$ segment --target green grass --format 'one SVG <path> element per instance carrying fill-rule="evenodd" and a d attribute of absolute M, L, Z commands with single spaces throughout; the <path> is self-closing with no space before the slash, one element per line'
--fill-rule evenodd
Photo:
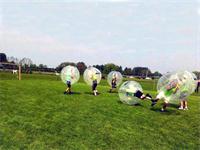
<path fill-rule="evenodd" d="M 163 113 L 159 111 L 161 107 L 161 101 L 154 108 L 150 108 L 150 101 L 142 101 L 140 106 L 130 106 L 120 103 L 117 93 L 108 93 L 109 87 L 104 79 L 98 87 L 101 94 L 95 97 L 90 94 L 90 87 L 83 83 L 83 80 L 77 84 L 73 86 L 73 90 L 77 93 L 73 95 L 63 95 L 63 90 L 65 89 L 65 85 L 53 75 L 23 75 L 23 81 L 18 81 L 14 75 L 4 73 L 0 73 L 0 145 L 0 149 L 33 149 L 37 150 L 44 149 L 79 149 L 81 150 L 88 149 L 92 150 L 97 149 L 101 150 L 135 149 L 146 149 L 150 150 L 161 149 L 163 150 L 168 149 L 200 149 L 200 124 L 199 120 L 200 116 L 200 96 L 196 94 L 189 97 L 189 111 L 183 111 L 177 110 L 176 105 L 169 107 L 167 112 Z M 155 84 L 153 81 L 139 80 L 146 91 L 155 96 Z"/>

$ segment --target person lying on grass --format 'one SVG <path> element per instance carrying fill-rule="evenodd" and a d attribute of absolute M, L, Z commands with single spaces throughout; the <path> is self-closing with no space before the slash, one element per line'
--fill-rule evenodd
<path fill-rule="evenodd" d="M 142 100 L 147 99 L 152 100 L 152 96 L 151 95 L 147 93 L 148 94 L 144 94 L 142 91 L 138 90 L 137 89 L 134 93 L 132 89 L 130 90 L 131 89 L 127 89 L 126 92 L 126 97 L 127 95 L 130 99 L 130 96 L 132 96 Z"/>

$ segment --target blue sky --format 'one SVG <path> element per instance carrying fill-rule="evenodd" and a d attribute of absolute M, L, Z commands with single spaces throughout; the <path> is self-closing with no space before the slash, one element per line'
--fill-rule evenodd
<path fill-rule="evenodd" d="M 198 0 L 141 0 L 123 1 L 118 0 L 102 1 L 65 1 L 41 0 L 43 1 L 34 0 L 27 2 L 24 0 L 0 0 L 0 46 L 1 52 L 5 52 L 9 56 L 14 56 L 19 58 L 28 57 L 32 59 L 34 63 L 39 64 L 41 63 L 46 64 L 50 67 L 55 67 L 64 61 L 71 61 L 75 62 L 84 61 L 87 65 L 113 63 L 124 67 L 147 66 L 153 71 L 157 70 L 163 73 L 169 71 L 173 71 L 179 69 L 200 70 L 200 40 L 199 36 L 200 16 L 200 1 Z"/>

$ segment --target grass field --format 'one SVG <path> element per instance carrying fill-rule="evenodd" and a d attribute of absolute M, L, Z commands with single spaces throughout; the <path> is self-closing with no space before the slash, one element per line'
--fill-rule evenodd
<path fill-rule="evenodd" d="M 150 107 L 150 101 L 142 101 L 140 106 L 129 106 L 119 102 L 118 93 L 108 93 L 109 87 L 104 79 L 98 87 L 101 94 L 96 97 L 90 94 L 90 87 L 83 83 L 82 78 L 79 83 L 73 86 L 74 95 L 64 95 L 63 93 L 65 86 L 56 76 L 50 75 L 23 75 L 23 81 L 18 81 L 14 75 L 0 72 L 0 149 L 33 149 L 37 150 L 44 149 L 67 149 L 82 150 L 86 149 L 95 150 L 117 150 L 121 149 L 142 150 L 140 149 L 156 150 L 175 149 L 180 150 L 184 149 L 187 150 L 191 149 L 196 150 L 200 149 L 200 95 L 192 95 L 189 99 L 189 111 L 183 111 L 177 110 L 178 105 L 173 105 L 169 107 L 167 112 L 162 113 L 159 111 L 161 107 L 162 100 L 153 108 Z M 140 82 L 144 88 L 145 92 L 148 92 L 154 96 L 156 95 L 155 86 L 157 84 L 149 80 L 141 80 Z"/>

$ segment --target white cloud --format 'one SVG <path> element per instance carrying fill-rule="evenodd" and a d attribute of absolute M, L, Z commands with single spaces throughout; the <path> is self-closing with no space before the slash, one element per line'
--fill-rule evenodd
<path fill-rule="evenodd" d="M 42 52 L 40 51 L 47 52 L 52 52 L 56 51 L 61 52 L 70 52 L 76 50 L 78 53 L 83 52 L 92 52 L 92 50 L 88 48 L 77 45 L 74 45 L 72 44 L 68 41 L 62 42 L 57 40 L 50 36 L 46 35 L 35 35 L 23 34 L 16 30 L 6 28 L 0 28 L 0 32 L 2 35 L 1 47 L 2 49 L 6 49 L 14 51 L 35 51 Z"/>

